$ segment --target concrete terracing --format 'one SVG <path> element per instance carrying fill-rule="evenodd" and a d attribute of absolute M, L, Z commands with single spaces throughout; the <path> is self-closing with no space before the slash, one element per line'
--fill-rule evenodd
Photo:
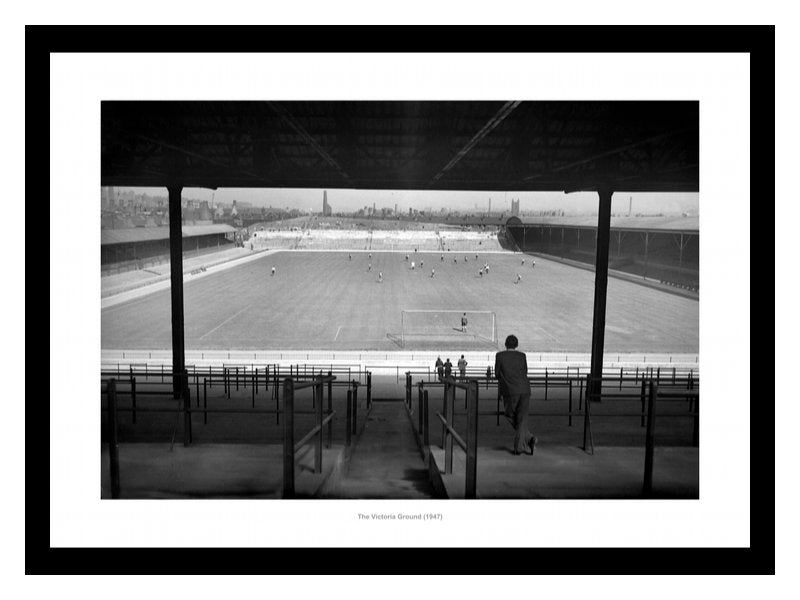
<path fill-rule="evenodd" d="M 427 469 L 417 446 L 403 403 L 399 401 L 379 401 L 374 403 L 351 457 L 345 474 L 335 487 L 331 486 L 330 496 L 337 498 L 365 499 L 372 498 L 411 499 L 434 498 L 434 489 L 428 478 Z"/>
<path fill-rule="evenodd" d="M 164 262 L 141 269 L 137 269 L 111 275 L 106 275 L 101 278 L 101 296 L 105 298 L 125 294 L 119 298 L 129 299 L 143 295 L 169 286 L 170 270 L 170 262 L 167 258 Z M 205 253 L 197 256 L 185 255 L 183 262 L 183 271 L 185 280 L 204 272 L 211 267 L 217 272 L 223 265 L 228 268 L 241 264 L 242 259 L 250 257 L 255 253 L 248 248 L 233 247 L 218 251 Z M 161 286 L 154 285 L 161 283 Z"/>
<path fill-rule="evenodd" d="M 438 229 L 434 224 L 427 230 L 379 230 L 368 231 L 363 229 L 341 230 L 321 229 L 289 230 L 267 230 L 255 232 L 252 240 L 256 247 L 274 249 L 280 248 L 287 249 L 348 250 L 398 251 L 403 252 L 434 252 L 451 250 L 458 252 L 495 252 L 504 250 L 498 241 L 496 233 Z"/>
<path fill-rule="evenodd" d="M 276 499 L 282 497 L 283 475 L 282 444 L 197 444 L 186 447 L 177 442 L 172 446 L 168 443 L 132 443 L 119 445 L 121 499 L 187 499 L 192 498 L 215 499 L 241 498 L 256 499 Z M 323 449 L 322 473 L 315 473 L 313 467 L 314 455 L 313 446 L 307 445 L 299 451 L 295 468 L 295 497 L 316 497 L 324 494 L 331 483 L 339 478 L 344 464 L 344 446 L 338 445 Z M 105 444 L 102 449 L 101 498 L 111 498 L 108 450 Z"/>
<path fill-rule="evenodd" d="M 644 447 L 595 447 L 594 454 L 588 454 L 578 447 L 539 444 L 533 456 L 523 455 L 513 456 L 509 448 L 480 446 L 478 450 L 476 487 L 478 499 L 520 498 L 525 499 L 617 499 L 643 498 Z M 699 448 L 685 447 L 657 447 L 654 452 L 652 492 L 647 497 L 699 499 Z M 466 465 L 464 453 L 457 448 L 453 452 L 453 468 L 451 474 L 444 474 L 444 450 L 438 447 L 430 447 L 430 472 L 438 492 L 448 498 L 464 498 Z"/>
<path fill-rule="evenodd" d="M 119 414 L 121 498 L 280 498 L 283 483 L 282 426 L 270 415 L 212 413 L 206 425 L 200 412 L 193 415 L 194 444 L 183 447 L 182 420 L 173 413 L 139 413 L 137 422 L 132 424 L 130 411 Z M 604 402 L 593 408 L 594 454 L 580 449 L 584 420 L 578 416 L 571 428 L 563 416 L 545 417 L 541 414 L 565 409 L 563 397 L 543 401 L 539 395 L 531 407 L 530 425 L 540 440 L 534 456 L 511 454 L 512 431 L 504 419 L 493 416 L 494 400 L 489 396 L 482 402 L 478 430 L 477 465 L 477 498 L 641 498 L 644 468 L 644 429 L 638 416 L 613 417 L 614 408 Z M 430 446 L 424 448 L 419 430 L 419 405 L 415 392 L 410 408 L 400 400 L 375 400 L 368 411 L 363 388 L 359 394 L 358 426 L 350 447 L 345 447 L 344 390 L 334 391 L 333 445 L 323 453 L 323 473 L 313 473 L 313 445 L 305 445 L 297 454 L 296 487 L 298 497 L 368 499 L 463 498 L 465 486 L 465 456 L 456 446 L 452 474 L 445 474 L 441 430 L 435 413 L 441 410 L 441 388 L 432 389 L 429 406 Z M 692 421 L 682 399 L 658 408 L 652 498 L 699 498 L 699 450 L 691 444 Z M 215 385 L 209 409 L 225 407 L 240 409 L 250 406 L 251 390 L 243 388 L 229 398 Z M 102 451 L 102 497 L 109 497 L 109 459 L 106 444 Z M 454 427 L 465 436 L 466 426 L 461 396 L 455 402 Z M 308 413 L 295 416 L 296 436 L 314 425 Z M 262 388 L 255 403 L 261 410 L 275 405 Z M 141 399 L 138 407 L 169 406 L 175 401 L 168 398 L 165 402 Z M 310 409 L 310 397 L 302 396 L 295 405 L 302 411 Z M 372 390 L 387 398 L 392 392 L 387 383 Z M 120 407 L 128 407 L 131 399 L 121 394 Z"/>

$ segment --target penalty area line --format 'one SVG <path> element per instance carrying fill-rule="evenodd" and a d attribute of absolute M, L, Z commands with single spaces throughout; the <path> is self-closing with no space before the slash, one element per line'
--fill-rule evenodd
<path fill-rule="evenodd" d="M 232 320 L 250 307 L 252 305 L 247 305 L 239 311 L 234 314 L 215 327 L 199 338 L 201 340 Z"/>

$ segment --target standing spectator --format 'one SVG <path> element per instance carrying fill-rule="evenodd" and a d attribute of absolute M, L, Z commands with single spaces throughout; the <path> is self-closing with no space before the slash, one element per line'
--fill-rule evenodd
<path fill-rule="evenodd" d="M 436 364 L 435 362 L 435 366 L 437 373 L 439 381 L 443 380 L 444 373 L 443 366 L 443 362 L 442 362 L 440 357 L 437 357 Z"/>
<path fill-rule="evenodd" d="M 461 355 L 461 357 L 458 362 L 458 368 L 460 373 L 460 377 L 462 380 L 465 379 L 465 372 L 467 364 L 468 364 L 464 357 L 464 355 Z"/>
<path fill-rule="evenodd" d="M 514 429 L 513 453 L 518 456 L 523 449 L 532 455 L 535 449 L 537 438 L 529 431 L 527 422 L 531 395 L 531 390 L 527 375 L 527 362 L 525 353 L 518 351 L 518 339 L 513 335 L 509 335 L 505 341 L 506 350 L 496 353 L 495 370 L 495 376 L 498 381 L 498 391 L 503 399 L 505 408 L 505 414 Z"/>
<path fill-rule="evenodd" d="M 447 358 L 444 364 L 444 377 L 445 379 L 449 379 L 452 375 L 452 366 L 453 366 L 449 359 L 450 358 Z"/>

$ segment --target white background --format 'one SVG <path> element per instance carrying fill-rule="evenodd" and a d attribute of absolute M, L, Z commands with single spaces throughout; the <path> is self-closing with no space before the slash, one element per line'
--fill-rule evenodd
<path fill-rule="evenodd" d="M 749 224 L 749 85 L 747 56 L 653 55 L 486 55 L 309 55 L 54 55 L 51 59 L 51 221 L 59 226 L 51 229 L 51 544 L 56 545 L 109 545 L 338 546 L 342 545 L 569 546 L 749 546 L 749 371 L 739 368 L 736 380 L 725 376 L 731 364 L 749 365 L 749 297 L 730 289 L 749 290 L 749 236 L 743 235 Z M 380 99 L 595 99 L 599 98 L 698 99 L 701 104 L 701 257 L 700 352 L 704 394 L 701 433 L 701 501 L 496 501 L 470 502 L 346 501 L 147 501 L 103 502 L 99 500 L 99 417 L 94 396 L 76 390 L 95 390 L 99 360 L 99 100 L 130 99 L 286 99 L 293 98 Z M 356 512 L 413 510 L 444 512 L 443 524 L 358 521 Z M 738 326 L 725 328 L 725 317 Z"/>
<path fill-rule="evenodd" d="M 99 100 L 118 98 L 421 98 L 520 99 L 645 98 L 701 100 L 701 206 L 703 299 L 701 303 L 701 351 L 704 386 L 702 501 L 677 509 L 669 503 L 522 502 L 518 508 L 531 535 L 515 540 L 507 536 L 507 506 L 491 503 L 492 510 L 447 506 L 447 533 L 454 544 L 501 545 L 747 545 L 747 505 L 739 500 L 748 496 L 746 449 L 738 447 L 748 426 L 749 384 L 714 391 L 722 372 L 749 375 L 749 251 L 749 225 L 746 62 L 735 56 L 655 57 L 605 56 L 572 57 L 495 55 L 478 63 L 474 57 L 427 57 L 409 72 L 414 60 L 404 55 L 395 67 L 387 67 L 386 56 L 370 59 L 375 68 L 354 79 L 343 78 L 341 56 L 323 71 L 321 58 L 301 71 L 290 61 L 280 85 L 253 76 L 267 72 L 262 61 L 257 71 L 231 64 L 230 57 L 208 63 L 208 57 L 166 57 L 147 67 L 148 57 L 85 56 L 59 57 L 52 75 L 57 102 L 51 123 L 51 179 L 51 221 L 64 224 L 51 232 L 51 352 L 60 359 L 50 375 L 66 378 L 68 389 L 95 389 L 99 347 L 99 147 Z M 250 503 L 176 502 L 171 510 L 162 503 L 103 503 L 127 505 L 106 509 L 99 504 L 96 397 L 85 398 L 85 412 L 80 411 L 81 396 L 60 394 L 50 400 L 53 422 L 59 415 L 59 402 L 69 401 L 77 413 L 50 439 L 61 459 L 54 462 L 51 483 L 58 485 L 51 503 L 51 544 L 98 544 L 105 538 L 112 545 L 202 544 L 287 545 L 287 539 L 266 539 L 263 533 L 300 516 L 305 531 L 318 524 L 323 535 L 311 541 L 315 545 L 368 542 L 401 545 L 413 535 L 415 544 L 422 543 L 413 527 L 353 534 L 349 507 L 329 513 L 321 502 L 297 512 L 290 502 Z M 772 2 L 759 2 L 760 15 L 703 9 L 695 2 L 673 2 L 663 15 L 638 3 L 620 2 L 617 14 L 594 4 L 537 11 L 539 22 L 657 22 L 669 12 L 669 22 L 778 23 L 777 72 L 787 72 L 797 54 L 792 17 L 772 10 Z M 777 133 L 779 177 L 776 204 L 777 273 L 796 252 L 790 233 L 798 211 L 787 179 L 797 137 L 796 82 L 777 78 Z M 18 92 L 5 96 L 8 138 L 24 140 L 23 118 L 22 22 L 110 22 L 99 4 L 83 13 L 73 4 L 56 6 L 46 15 L 35 12 L 5 26 L 4 48 L 15 64 L 5 74 Z M 791 551 L 797 524 L 793 476 L 776 479 L 778 571 L 792 570 Z M 788 340 L 797 338 L 796 318 L 789 316 L 795 283 L 779 277 L 776 287 L 778 369 L 789 370 L 797 354 Z M 150 11 L 155 3 L 138 3 L 134 22 L 244 22 L 237 2 L 227 2 L 226 16 L 208 15 L 208 9 Z M 391 19 L 378 9 L 349 14 L 338 4 L 328 9 L 306 10 L 306 6 L 284 7 L 268 15 L 280 22 L 308 21 L 359 22 Z M 425 3 L 427 22 L 522 23 L 535 18 L 512 19 L 503 2 L 494 2 L 479 18 L 460 17 L 475 6 L 461 3 L 457 13 Z M 20 429 L 1 440 L 9 475 L 22 484 L 24 467 L 19 459 L 25 436 Z M 24 497 L 12 492 L 7 511 L 6 540 L 22 539 Z M 550 588 L 598 595 L 599 578 L 548 578 Z M 7 303 L 6 339 L 23 339 L 24 297 Z M 752 578 L 737 578 L 734 588 L 744 596 L 778 592 L 777 587 Z M 778 404 L 777 440 L 798 420 L 795 402 Z M 211 533 L 183 520 L 178 512 L 215 518 L 226 531 Z M 2 156 L 11 173 L 21 173 L 24 165 L 18 146 L 6 143 Z M 204 580 L 205 598 L 238 591 L 227 580 Z M 615 580 L 614 597 L 641 592 L 641 578 Z M 666 598 L 679 585 L 697 582 L 677 578 L 650 590 L 649 597 Z M 527 83 L 503 68 L 518 59 L 532 75 Z M 790 451 L 777 455 L 777 472 L 796 472 Z M 22 570 L 21 543 L 3 555 L 19 574 Z M 498 592 L 495 583 L 470 581 L 470 588 L 484 597 Z M 319 578 L 305 583 L 318 592 L 341 581 Z M 111 22 L 134 16 L 132 5 L 112 10 Z M 5 349 L 3 361 L 21 366 L 19 349 Z M 23 264 L 14 260 L 7 265 L 15 280 L 23 281 Z M 404 589 L 382 580 L 383 596 L 394 597 Z M 265 506 L 281 514 L 278 524 L 255 508 Z M 458 529 L 480 530 L 481 538 L 460 539 Z M 22 245 L 19 228 L 7 237 L 15 249 Z M 84 587 L 83 596 L 101 591 L 102 581 Z M 723 340 L 729 322 L 736 323 L 733 339 Z M 718 593 L 733 589 L 717 582 L 707 590 Z M 134 586 L 121 588 L 119 597 L 134 597 Z M 510 585 L 530 586 L 519 578 L 503 578 Z M 25 422 L 19 405 L 8 417 Z M 464 579 L 446 578 L 443 588 Z M 346 522 L 347 536 L 334 534 Z M 23 196 L 20 181 L 9 184 Z M 727 417 L 714 406 L 725 402 Z M 421 22 L 422 18 L 410 16 L 401 22 Z M 73 227 L 85 233 L 79 242 Z M 25 389 L 10 388 L 20 398 Z"/>

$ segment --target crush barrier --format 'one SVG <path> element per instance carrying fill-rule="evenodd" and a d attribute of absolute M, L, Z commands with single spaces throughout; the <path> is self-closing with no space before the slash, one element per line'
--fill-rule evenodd
<path fill-rule="evenodd" d="M 653 461 L 655 444 L 656 409 L 659 401 L 686 401 L 689 409 L 685 414 L 674 413 L 661 414 L 660 418 L 676 417 L 692 419 L 692 445 L 697 447 L 699 443 L 699 381 L 691 376 L 682 380 L 666 381 L 661 385 L 653 378 L 622 379 L 602 379 L 603 384 L 616 384 L 620 387 L 614 392 L 590 392 L 591 376 L 566 380 L 566 385 L 578 387 L 582 390 L 582 409 L 573 412 L 572 396 L 569 397 L 569 411 L 553 413 L 529 412 L 529 416 L 564 416 L 568 418 L 568 426 L 572 426 L 573 417 L 584 416 L 584 452 L 594 455 L 594 444 L 591 426 L 592 412 L 590 406 L 599 402 L 635 399 L 641 401 L 642 411 L 634 413 L 611 413 L 594 416 L 602 418 L 641 418 L 641 427 L 646 427 L 642 494 L 646 497 L 652 494 Z M 495 410 L 481 411 L 479 405 L 479 389 L 497 389 L 497 382 L 478 378 L 463 380 L 450 378 L 440 382 L 417 381 L 418 392 L 416 425 L 426 456 L 430 456 L 431 427 L 429 418 L 431 389 L 442 389 L 442 409 L 434 414 L 441 422 L 441 446 L 445 452 L 445 474 L 452 473 L 453 443 L 457 444 L 466 454 L 467 467 L 465 485 L 465 498 L 476 498 L 477 474 L 478 419 L 482 416 L 495 416 L 499 426 L 501 398 L 497 393 Z M 467 439 L 462 438 L 455 429 L 455 415 L 467 415 Z M 406 381 L 407 389 L 405 401 L 410 413 L 414 413 L 412 389 L 414 383 L 409 372 Z M 455 391 L 460 389 L 466 392 L 463 412 L 457 411 L 455 405 Z M 542 378 L 529 378 L 532 387 L 548 385 Z M 636 385 L 636 393 L 625 392 L 626 384 Z M 632 385 L 628 385 L 626 389 L 634 389 Z"/>
<path fill-rule="evenodd" d="M 137 385 L 136 375 L 120 379 L 113 376 L 102 379 L 106 404 L 100 409 L 108 414 L 106 435 L 109 451 L 112 498 L 120 498 L 119 473 L 118 435 L 119 413 L 132 412 L 132 423 L 136 423 L 136 413 L 184 413 L 183 444 L 188 447 L 192 444 L 192 413 L 203 414 L 203 423 L 207 425 L 209 413 L 250 415 L 257 414 L 275 414 L 277 425 L 283 418 L 284 496 L 291 497 L 294 493 L 293 468 L 288 467 L 286 461 L 295 457 L 297 451 L 319 433 L 315 458 L 315 472 L 321 472 L 321 447 L 323 430 L 327 428 L 327 448 L 332 444 L 334 411 L 332 405 L 333 387 L 345 387 L 347 402 L 345 429 L 346 446 L 350 446 L 352 437 L 358 430 L 358 381 L 338 381 L 332 373 L 305 378 L 301 376 L 276 378 L 272 384 L 273 398 L 280 399 L 282 390 L 282 403 L 278 400 L 274 409 L 258 407 L 223 407 L 209 408 L 207 404 L 207 392 L 210 382 L 214 382 L 215 376 L 203 378 L 203 406 L 191 407 L 190 375 L 186 369 L 183 373 L 164 373 L 165 381 L 141 382 Z M 294 442 L 294 416 L 301 414 L 314 414 L 316 424 L 298 442 Z M 313 387 L 312 410 L 296 410 L 295 405 L 295 391 Z M 171 403 L 177 400 L 178 406 L 137 406 L 136 398 L 144 395 L 152 399 L 161 399 Z M 171 386 L 173 377 L 181 381 L 181 392 L 176 394 L 173 389 L 141 389 L 147 385 Z M 233 379 L 223 374 L 216 374 L 216 384 L 229 391 L 234 387 Z M 129 406 L 120 406 L 120 397 L 128 396 L 131 402 Z M 327 386 L 327 409 L 324 410 L 325 388 Z M 367 401 L 369 406 L 370 398 L 368 390 Z"/>

